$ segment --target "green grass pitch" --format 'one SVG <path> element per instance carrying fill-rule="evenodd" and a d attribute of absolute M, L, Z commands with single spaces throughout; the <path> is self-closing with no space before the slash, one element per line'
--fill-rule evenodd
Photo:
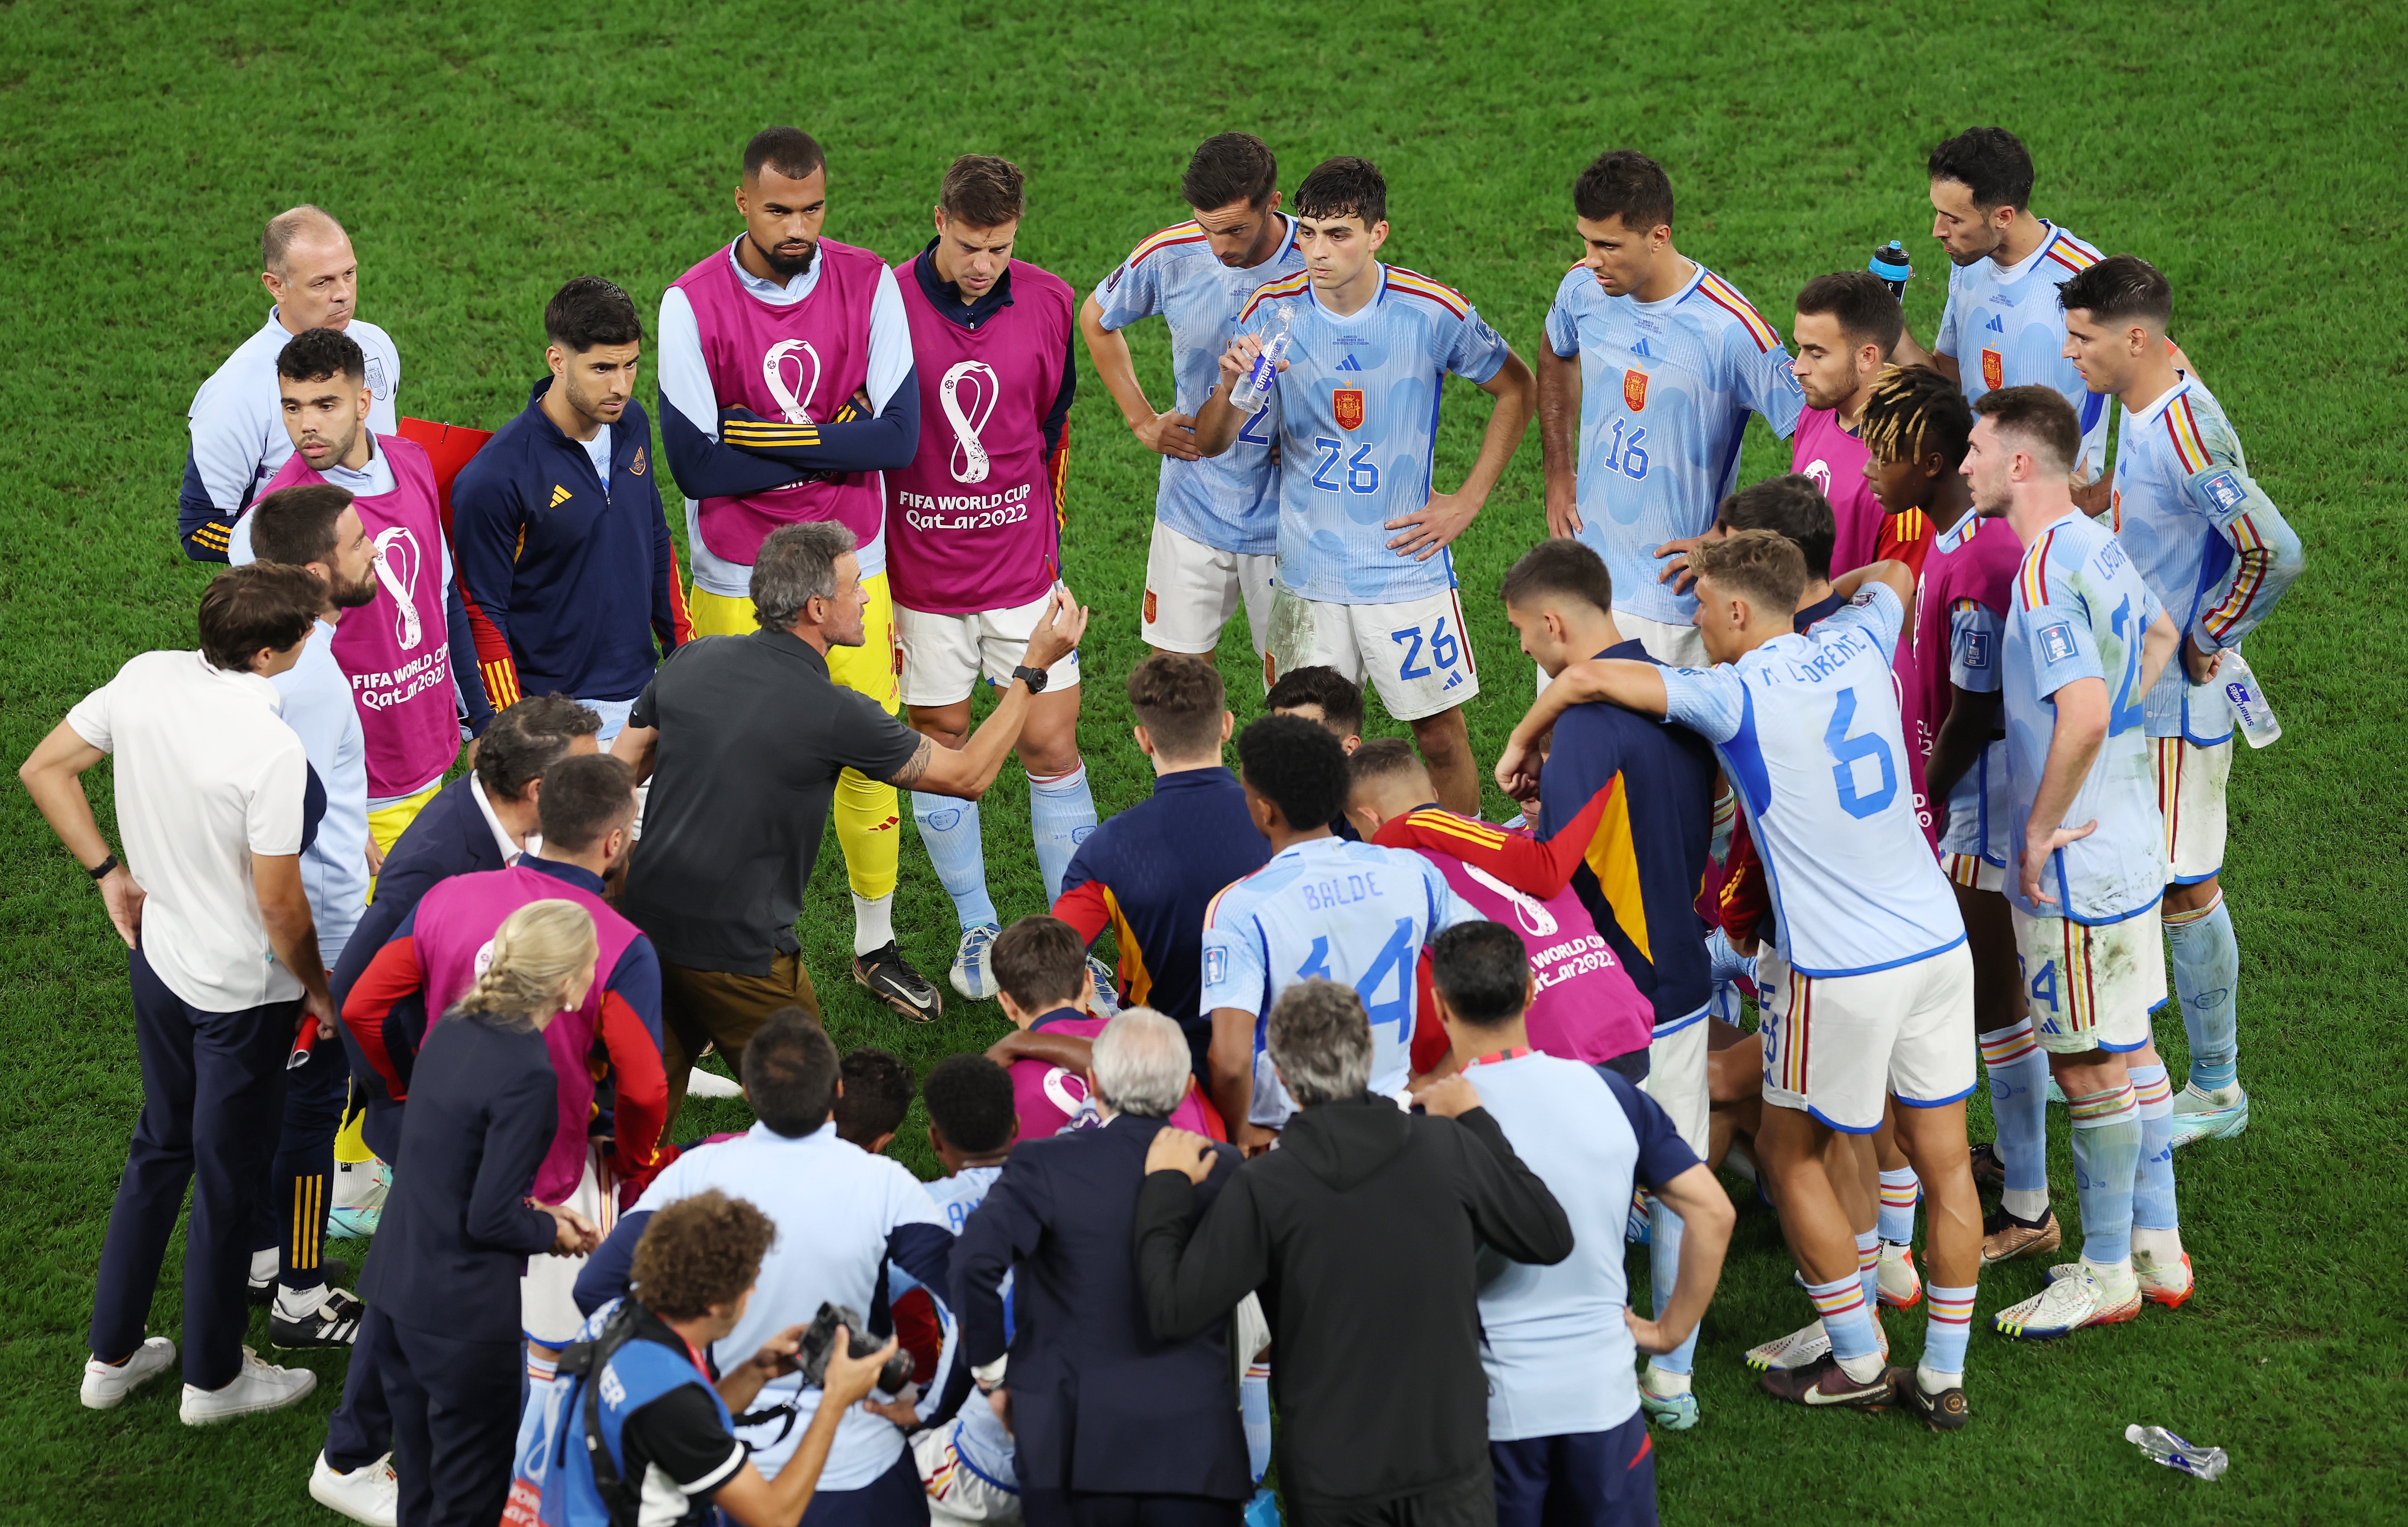
<path fill-rule="evenodd" d="M 1899 1417 L 1808 1416 L 1756 1394 L 1739 1353 L 1803 1318 L 1770 1214 L 1746 1212 L 1698 1355 L 1703 1426 L 1656 1439 L 1667 1520 L 2397 1521 L 2408 1426 L 2401 1118 L 2398 877 L 2408 857 L 2396 611 L 2402 583 L 2402 238 L 2408 47 L 2373 4 L 1949 7 L 1914 0 L 1704 0 L 1691 7 L 1424 4 L 1014 7 L 968 0 L 824 7 L 540 7 L 518 0 L 366 7 L 64 1 L 0 7 L 0 253 L 11 328 L 0 378 L 0 648 L 7 658 L 0 747 L 12 762 L 133 652 L 187 644 L 203 570 L 177 550 L 173 508 L 193 389 L 262 318 L 255 240 L 270 212 L 310 199 L 349 223 L 365 274 L 362 310 L 402 347 L 407 413 L 495 427 L 540 369 L 540 305 L 567 276 L 607 274 L 651 313 L 663 284 L 731 234 L 738 150 L 760 125 L 795 122 L 832 155 L 830 235 L 899 259 L 920 247 L 940 167 L 961 151 L 1006 153 L 1029 173 L 1021 254 L 1087 288 L 1147 232 L 1182 218 L 1176 177 L 1202 136 L 1243 126 L 1274 145 L 1288 185 L 1329 153 L 1372 156 L 1390 179 L 1394 259 L 1461 288 L 1526 358 L 1574 245 L 1568 182 L 1603 147 L 1639 145 L 1667 163 L 1681 200 L 1677 242 L 1746 292 L 1786 334 L 1795 289 L 1897 236 L 1914 252 L 1910 319 L 1928 339 L 1943 294 L 1919 166 L 1929 144 L 1971 123 L 2005 122 L 2034 149 L 2042 214 L 2165 267 L 2178 289 L 2177 331 L 2308 546 L 2309 570 L 2251 653 L 2288 730 L 2279 747 L 2238 759 L 2229 885 L 2243 946 L 2244 1065 L 2258 1120 L 2244 1139 L 2184 1155 L 2181 1190 L 2202 1292 L 2186 1308 L 2042 1347 L 1990 1335 L 1989 1313 L 2038 1288 L 2043 1269 L 2016 1263 L 1983 1282 L 1968 1432 L 1936 1438 Z M 294 1410 L 199 1432 L 178 1424 L 172 1376 L 106 1415 L 75 1403 L 93 1269 L 139 1091 L 122 957 L 94 896 L 13 787 L 0 800 L 0 1520 L 17 1524 L 330 1522 L 303 1491 L 344 1361 L 312 1356 L 322 1388 Z M 1083 742 L 1106 813 L 1147 790 L 1118 681 L 1131 664 L 1154 474 L 1082 360 L 1070 481 L 1068 578 L 1094 605 Z M 1475 744 L 1491 758 L 1530 691 L 1493 590 L 1542 523 L 1535 437 L 1456 552 L 1487 693 L 1470 713 Z M 804 933 L 838 1043 L 885 1043 L 921 1068 L 1002 1031 L 996 1008 L 957 1003 L 935 1028 L 902 1029 L 843 977 L 847 904 L 836 853 L 821 863 Z M 1006 915 L 1039 909 L 1023 783 L 1011 771 L 987 804 L 989 866 Z M 2158 1422 L 2232 1453 L 2226 1479 L 2204 1486 L 2152 1466 L 2120 1439 L 2127 1421 Z M 905 853 L 907 947 L 937 973 L 951 954 L 950 910 L 917 848 Z M 1469 465 L 1487 405 L 1456 383 L 1438 455 L 1441 485 Z M 1220 653 L 1241 722 L 1259 709 L 1241 631 Z M 1162 329 L 1131 331 L 1148 386 L 1168 396 Z M 1744 454 L 1748 481 L 1786 465 L 1759 423 Z M 739 1122 L 725 1104 L 689 1109 L 681 1136 Z M 178 1328 L 174 1250 L 152 1329 Z M 899 1154 L 931 1172 L 916 1115 Z M 1903 1353 L 1918 1349 L 1920 1316 L 1891 1321 Z M 2073 1203 L 2058 1116 L 2057 1201 Z"/>

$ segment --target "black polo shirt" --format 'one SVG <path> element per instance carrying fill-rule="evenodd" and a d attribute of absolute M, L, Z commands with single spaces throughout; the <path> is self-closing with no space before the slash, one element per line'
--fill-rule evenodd
<path fill-rule="evenodd" d="M 923 740 L 866 696 L 832 683 L 824 655 L 789 632 L 766 631 L 690 641 L 671 653 L 635 703 L 629 724 L 659 731 L 641 832 L 630 866 L 622 910 L 651 937 L 662 960 L 689 969 L 766 975 L 777 952 L 799 952 L 794 927 L 819 851 L 838 773 L 849 766 L 878 781 L 892 777 L 911 758 Z"/>

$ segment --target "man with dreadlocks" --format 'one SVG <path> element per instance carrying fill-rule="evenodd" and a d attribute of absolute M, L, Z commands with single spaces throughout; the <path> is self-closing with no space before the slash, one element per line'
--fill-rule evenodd
<path fill-rule="evenodd" d="M 1919 574 L 1912 661 L 1900 663 L 1910 769 L 1939 809 L 1939 854 L 1962 912 L 1974 968 L 1976 1026 L 1999 1130 L 1998 1143 L 1973 1153 L 1977 1179 L 2005 1183 L 2001 1209 L 1985 1223 L 1984 1262 L 2055 1248 L 2061 1236 L 2048 1207 L 2044 1136 L 2046 1062 L 2027 1020 L 2003 877 L 2009 856 L 2000 671 L 2001 633 L 2023 545 L 2005 517 L 1977 518 L 1961 466 L 1973 421 L 1960 390 L 1934 368 L 1890 367 L 1884 371 L 1861 416 L 1869 481 L 1885 514 L 1923 514 L 1939 531 Z"/>

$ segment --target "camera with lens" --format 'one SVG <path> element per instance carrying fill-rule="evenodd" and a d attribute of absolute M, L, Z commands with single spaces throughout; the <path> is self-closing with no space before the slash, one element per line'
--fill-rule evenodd
<path fill-rule="evenodd" d="M 826 1370 L 840 1327 L 849 1334 L 849 1356 L 858 1359 L 875 1355 L 885 1344 L 867 1336 L 864 1318 L 849 1307 L 824 1302 L 813 1320 L 800 1337 L 796 1363 L 805 1383 L 813 1388 L 824 1388 Z M 882 1368 L 877 1382 L 878 1389 L 889 1394 L 899 1394 L 911 1376 L 915 1367 L 912 1356 L 899 1347 Z"/>

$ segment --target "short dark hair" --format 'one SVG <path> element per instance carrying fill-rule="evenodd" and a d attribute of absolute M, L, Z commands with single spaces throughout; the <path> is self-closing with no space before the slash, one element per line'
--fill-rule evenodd
<path fill-rule="evenodd" d="M 1030 915 L 1014 921 L 995 939 L 990 957 L 991 968 L 1001 991 L 1024 1011 L 1037 1016 L 1077 1001 L 1085 978 L 1086 944 L 1068 923 L 1046 915 Z"/>
<path fill-rule="evenodd" d="M 863 1149 L 869 1150 L 882 1136 L 896 1132 L 908 1114 L 917 1087 L 908 1063 L 885 1049 L 866 1045 L 845 1054 L 838 1067 L 844 1088 L 832 1104 L 838 1136 Z"/>
<path fill-rule="evenodd" d="M 646 1224 L 633 1254 L 629 1281 L 637 1301 L 658 1317 L 671 1320 L 692 1320 L 707 1315 L 713 1306 L 730 1306 L 755 1284 L 763 1259 L 778 1238 L 774 1222 L 752 1203 L 712 1188 L 665 1205 Z"/>
<path fill-rule="evenodd" d="M 357 384 L 366 382 L 366 358 L 358 342 L 341 330 L 322 327 L 306 330 L 291 339 L 280 351 L 277 363 L 278 376 L 288 380 L 312 382 L 339 377 Z"/>
<path fill-rule="evenodd" d="M 336 527 L 342 512 L 353 503 L 351 490 L 323 482 L 293 484 L 265 495 L 250 510 L 251 552 L 257 561 L 299 566 L 310 563 L 329 563 L 337 548 Z"/>
<path fill-rule="evenodd" d="M 2019 138 L 2002 127 L 1972 127 L 1935 146 L 1928 157 L 1928 172 L 1931 180 L 1952 180 L 1966 185 L 1976 209 L 1985 213 L 2003 206 L 2023 211 L 2028 205 L 2035 182 L 2032 158 Z"/>
<path fill-rule="evenodd" d="M 636 307 L 622 287 L 602 278 L 587 276 L 575 278 L 560 288 L 546 307 L 543 322 L 548 340 L 572 353 L 581 353 L 598 347 L 639 343 L 643 329 Z"/>
<path fill-rule="evenodd" d="M 1973 417 L 1958 384 L 1930 367 L 1886 367 L 1863 411 L 1859 425 L 1860 437 L 1876 460 L 1891 462 L 1940 455 L 1942 472 L 1952 472 L 1964 461 Z"/>
<path fill-rule="evenodd" d="M 1576 214 L 1584 220 L 1599 223 L 1617 217 L 1627 230 L 1643 234 L 1674 222 L 1674 198 L 1668 174 L 1658 163 L 1637 150 L 1624 149 L 1603 152 L 1582 172 L 1572 187 Z"/>
<path fill-rule="evenodd" d="M 2082 449 L 2082 431 L 2076 415 L 2063 396 L 2048 385 L 2028 384 L 1991 390 L 1971 405 L 1974 414 L 1993 419 L 2001 432 L 2014 432 L 2040 454 L 2054 455 L 2056 466 L 2070 472 Z"/>
<path fill-rule="evenodd" d="M 1764 614 L 1794 612 L 1807 580 L 1805 558 L 1795 540 L 1770 529 L 1742 529 L 1718 540 L 1708 540 L 1698 544 L 1691 554 L 1691 568 L 1700 580 L 1710 580 L 1727 591 L 1745 595 L 1762 605 Z"/>
<path fill-rule="evenodd" d="M 1226 690 L 1217 668 L 1206 657 L 1159 652 L 1145 658 L 1132 671 L 1126 684 L 1127 699 L 1139 723 L 1147 727 L 1158 755 L 1181 760 L 1197 758 L 1219 747 L 1221 720 L 1226 711 Z"/>
<path fill-rule="evenodd" d="M 803 1008 L 791 1005 L 775 1010 L 747 1044 L 741 1057 L 741 1080 L 746 1097 L 759 1120 L 779 1135 L 795 1139 L 814 1132 L 828 1120 L 841 1065 L 836 1048 L 816 1019 Z"/>
<path fill-rule="evenodd" d="M 973 1155 L 1000 1150 L 1011 1142 L 1016 1122 L 1015 1092 L 1009 1073 L 979 1053 L 951 1055 L 931 1070 L 922 1086 L 922 1092 L 929 1120 L 953 1147 Z"/>
<path fill-rule="evenodd" d="M 1365 741 L 1347 759 L 1350 790 L 1370 783 L 1416 774 L 1427 783 L 1427 771 L 1412 742 L 1402 738 L 1379 738 Z"/>
<path fill-rule="evenodd" d="M 526 788 L 567 752 L 575 737 L 597 735 L 601 723 L 598 714 L 567 696 L 554 693 L 520 699 L 498 713 L 480 740 L 474 771 L 489 798 L 513 800 L 523 799 Z"/>
<path fill-rule="evenodd" d="M 1275 157 L 1262 139 L 1244 132 L 1226 132 L 1204 140 L 1195 151 L 1182 178 L 1182 195 L 1188 206 L 1200 212 L 1216 209 L 1242 200 L 1257 210 L 1266 205 L 1276 189 L 1277 168 Z"/>
<path fill-rule="evenodd" d="M 1515 930 L 1491 920 L 1459 924 L 1445 929 L 1429 943 L 1432 985 L 1458 1019 L 1476 1027 L 1495 1027 L 1522 1014 L 1529 990 L 1530 963 L 1527 947 Z"/>
<path fill-rule="evenodd" d="M 1734 531 L 1756 529 L 1770 530 L 1791 540 L 1801 551 L 1809 579 L 1828 580 L 1836 540 L 1836 519 L 1828 500 L 1809 476 L 1791 472 L 1755 483 L 1726 497 L 1718 508 L 1715 523 Z"/>
<path fill-rule="evenodd" d="M 1237 742 L 1244 784 L 1277 807 L 1292 828 L 1307 830 L 1328 824 L 1343 807 L 1349 791 L 1346 750 L 1326 727 L 1300 716 L 1274 714 L 1259 718 L 1245 728 Z"/>
<path fill-rule="evenodd" d="M 1308 173 L 1297 187 L 1293 209 L 1297 215 L 1321 221 L 1348 217 L 1357 217 L 1367 230 L 1385 219 L 1385 180 L 1373 162 L 1354 156 L 1340 156 L 1324 161 Z"/>
<path fill-rule="evenodd" d="M 994 155 L 966 154 L 955 159 L 944 174 L 939 201 L 948 220 L 973 228 L 993 229 L 1020 219 L 1025 213 L 1025 179 L 1020 169 L 1009 161 Z"/>
<path fill-rule="evenodd" d="M 2098 323 L 2140 319 L 2161 328 L 2170 321 L 2173 304 L 2170 281 L 2153 266 L 2134 254 L 2118 254 L 2102 259 L 2081 270 L 2058 288 L 2058 303 L 2063 311 L 2087 310 Z"/>
<path fill-rule="evenodd" d="M 627 825 L 635 814 L 635 775 L 624 761 L 604 754 L 563 756 L 543 771 L 538 805 L 541 832 L 547 848 L 555 846 L 572 852 L 586 852 L 614 828 Z"/>
<path fill-rule="evenodd" d="M 1531 600 L 1549 595 L 1585 601 L 1601 613 L 1612 613 L 1613 589 L 1610 571 L 1596 550 L 1570 537 L 1555 537 L 1538 542 L 1517 559 L 1500 583 L 1500 598 L 1509 606 L 1526 609 Z"/>
<path fill-rule="evenodd" d="M 1904 331 L 1903 306 L 1883 280 L 1865 268 L 1829 273 L 1813 279 L 1799 291 L 1795 307 L 1799 315 L 1829 315 L 1834 317 L 1852 348 L 1868 342 L 1876 345 L 1886 361 Z"/>
<path fill-rule="evenodd" d="M 244 672 L 264 647 L 282 653 L 306 638 L 313 628 L 326 593 L 321 581 L 302 567 L 259 562 L 220 572 L 204 590 L 199 605 L 197 624 L 200 652 L 212 666 L 227 671 Z"/>
<path fill-rule="evenodd" d="M 757 133 L 747 144 L 742 160 L 743 178 L 754 179 L 765 166 L 774 170 L 782 177 L 803 180 L 824 166 L 825 157 L 821 146 L 810 136 L 793 126 L 773 126 Z"/>
<path fill-rule="evenodd" d="M 1307 665 L 1283 673 L 1265 695 L 1266 709 L 1275 712 L 1310 704 L 1319 707 L 1327 725 L 1341 735 L 1360 735 L 1366 713 L 1362 688 L 1327 665 Z"/>

